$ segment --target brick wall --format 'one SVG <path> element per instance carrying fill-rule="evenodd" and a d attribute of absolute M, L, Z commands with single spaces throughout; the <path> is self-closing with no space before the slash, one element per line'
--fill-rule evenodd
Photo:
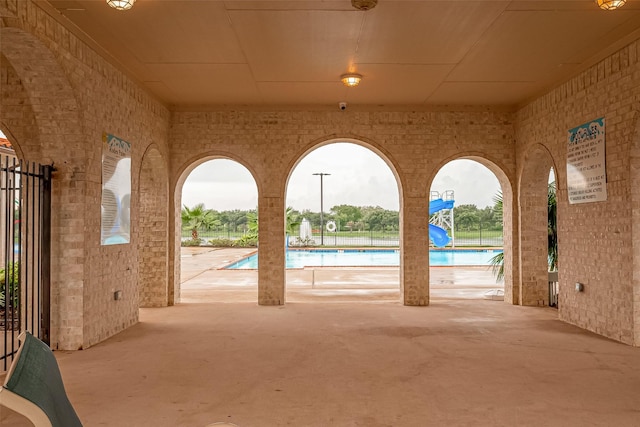
<path fill-rule="evenodd" d="M 152 142 L 166 159 L 169 114 L 167 110 L 34 2 L 26 0 L 1 0 L 0 11 L 4 17 L 0 35 L 3 76 L 12 83 L 2 89 L 2 123 L 25 158 L 55 165 L 53 186 L 52 275 L 52 345 L 62 349 L 77 349 L 95 344 L 135 323 L 138 315 L 138 248 L 146 245 L 153 237 L 141 234 L 135 222 L 139 217 L 138 182 L 143 153 Z M 132 143 L 132 230 L 131 245 L 100 246 L 101 142 L 103 132 L 112 133 Z M 112 294 L 116 290 L 123 290 L 123 299 L 115 302 Z M 20 95 L 24 102 L 15 102 Z"/>
<path fill-rule="evenodd" d="M 456 158 L 469 157 L 483 162 L 499 174 L 502 183 L 507 185 L 506 193 L 512 193 L 515 174 L 514 134 L 512 116 L 508 112 L 474 109 L 452 112 L 418 109 L 405 111 L 357 110 L 340 111 L 336 109 L 300 107 L 284 109 L 235 111 L 227 110 L 201 112 L 173 111 L 170 134 L 171 180 L 175 225 L 174 236 L 178 233 L 179 204 L 175 197 L 191 166 L 199 159 L 211 156 L 228 157 L 246 165 L 256 178 L 259 196 L 260 235 L 259 304 L 284 304 L 284 218 L 285 188 L 288 177 L 298 160 L 311 150 L 325 143 L 339 141 L 354 142 L 370 148 L 382 156 L 394 171 L 400 182 L 401 193 L 402 231 L 401 277 L 405 305 L 426 305 L 429 301 L 428 274 L 428 240 L 426 212 L 431 181 L 441 166 Z M 509 227 L 506 239 L 513 230 L 512 217 L 508 213 Z M 508 278 L 512 278 L 510 261 L 507 266 Z M 180 259 L 174 255 L 173 262 L 177 267 Z"/>
<path fill-rule="evenodd" d="M 640 81 L 639 46 L 637 40 L 523 108 L 517 113 L 516 128 L 518 173 L 522 182 L 526 182 L 532 177 L 525 172 L 532 162 L 548 161 L 538 156 L 526 156 L 535 144 L 543 145 L 557 166 L 559 243 L 560 318 L 564 320 L 603 335 L 629 344 L 634 343 L 634 324 L 639 325 L 638 307 L 634 308 L 633 282 L 634 244 L 631 232 L 633 227 L 630 178 L 630 146 L 635 134 L 638 87 Z M 566 154 L 567 134 L 569 129 L 599 117 L 606 118 L 606 158 L 608 198 L 607 202 L 569 205 L 566 190 Z M 523 278 L 539 274 L 527 267 L 523 253 Z M 527 189 L 520 187 L 521 204 L 527 204 Z M 584 292 L 579 293 L 574 290 L 574 282 L 585 283 Z M 533 219 L 531 214 L 523 212 L 522 223 L 527 224 Z"/>

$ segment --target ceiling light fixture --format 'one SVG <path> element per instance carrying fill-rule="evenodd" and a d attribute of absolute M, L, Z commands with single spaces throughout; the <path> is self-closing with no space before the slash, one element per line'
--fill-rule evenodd
<path fill-rule="evenodd" d="M 136 0 L 106 0 L 107 4 L 113 8 L 117 9 L 118 10 L 126 10 L 131 9 Z"/>
<path fill-rule="evenodd" d="M 601 9 L 606 10 L 614 10 L 619 8 L 623 6 L 626 2 L 626 0 L 596 0 L 596 2 Z"/>
<path fill-rule="evenodd" d="M 341 76 L 341 80 L 343 84 L 349 87 L 354 87 L 358 85 L 362 79 L 363 76 L 359 74 L 353 73 L 347 73 L 349 74 L 344 74 Z"/>
<path fill-rule="evenodd" d="M 358 10 L 365 11 L 372 9 L 377 5 L 378 1 L 379 0 L 351 0 L 351 3 L 354 8 Z"/>

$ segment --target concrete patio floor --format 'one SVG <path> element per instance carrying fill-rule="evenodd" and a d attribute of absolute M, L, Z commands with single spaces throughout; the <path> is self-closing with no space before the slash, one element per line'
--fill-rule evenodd
<path fill-rule="evenodd" d="M 276 307 L 262 307 L 253 302 L 183 303 L 169 308 L 140 309 L 140 323 L 102 343 L 83 351 L 56 353 L 69 396 L 85 426 L 206 426 L 215 422 L 231 422 L 241 427 L 314 426 L 635 426 L 640 425 L 640 375 L 639 350 L 600 337 L 558 320 L 555 309 L 512 306 L 503 302 L 455 297 L 433 299 L 430 307 L 405 307 L 398 302 L 372 298 L 362 302 L 291 303 Z M 30 425 L 5 409 L 0 409 L 0 426 Z"/>

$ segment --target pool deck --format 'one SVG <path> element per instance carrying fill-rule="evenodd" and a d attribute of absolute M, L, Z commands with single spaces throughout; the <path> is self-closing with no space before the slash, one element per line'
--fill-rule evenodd
<path fill-rule="evenodd" d="M 490 427 L 505 426 L 530 427 L 640 426 L 638 399 L 640 380 L 639 350 L 590 333 L 558 320 L 558 312 L 552 308 L 522 307 L 494 301 L 459 298 L 433 300 L 431 307 L 406 307 L 399 303 L 291 303 L 276 307 L 259 306 L 254 302 L 181 303 L 172 307 L 140 309 L 140 322 L 107 340 L 82 351 L 55 351 L 67 393 L 85 426 L 125 427 L 204 427 L 224 420 L 240 427 L 427 427 L 456 426 Z M 1 427 L 27 427 L 31 423 L 0 407 Z M 193 280 L 204 274 L 188 263 Z M 209 259 L 215 254 L 204 252 L 194 256 Z"/>
<path fill-rule="evenodd" d="M 399 267 L 314 267 L 310 268 L 286 270 L 286 302 L 308 302 L 312 301 L 343 302 L 361 301 L 366 302 L 400 302 L 399 279 Z M 256 250 L 252 248 L 230 248 L 186 247 L 181 250 L 182 273 L 181 278 L 181 303 L 213 302 L 257 302 L 257 286 L 258 274 L 257 270 L 226 270 L 222 268 L 245 257 Z M 445 299 L 483 299 L 485 292 L 496 289 L 503 289 L 503 284 L 497 284 L 489 267 L 430 267 L 430 296 L 432 300 Z"/>
<path fill-rule="evenodd" d="M 369 294 L 359 300 L 372 303 L 335 303 L 326 295 L 305 298 L 328 303 L 291 303 L 273 308 L 256 305 L 255 272 L 217 270 L 216 266 L 247 251 L 206 249 L 184 250 L 183 275 L 186 299 L 196 299 L 198 292 L 209 298 L 227 295 L 228 301 L 178 304 L 172 307 L 140 309 L 140 322 L 105 341 L 82 351 L 55 351 L 67 393 L 85 426 L 131 427 L 204 427 L 224 420 L 240 427 L 374 427 L 507 426 L 530 427 L 639 426 L 638 395 L 640 384 L 639 350 L 604 338 L 558 320 L 557 309 L 515 306 L 495 301 L 469 299 L 493 279 L 483 270 L 452 274 L 462 269 L 432 268 L 431 280 L 434 296 L 430 307 L 405 307 L 399 301 L 378 303 Z M 26 427 L 31 423 L 0 406 L 1 427 Z M 357 288 L 372 289 L 355 271 L 351 277 L 339 276 L 344 272 L 326 273 Z M 224 289 L 248 288 L 251 302 L 237 302 Z M 290 282 L 288 296 L 307 295 Z"/>

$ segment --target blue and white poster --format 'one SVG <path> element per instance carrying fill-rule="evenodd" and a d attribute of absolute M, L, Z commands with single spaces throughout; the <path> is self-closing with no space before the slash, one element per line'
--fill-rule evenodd
<path fill-rule="evenodd" d="M 102 186 L 101 209 L 101 245 L 110 245 L 130 243 L 130 211 L 131 189 L 131 144 L 113 135 L 104 133 L 102 140 Z"/>
<path fill-rule="evenodd" d="M 569 130 L 568 135 L 567 168 L 567 182 L 569 203 L 574 204 L 607 201 L 605 146 L 605 118 L 599 118 Z"/>

